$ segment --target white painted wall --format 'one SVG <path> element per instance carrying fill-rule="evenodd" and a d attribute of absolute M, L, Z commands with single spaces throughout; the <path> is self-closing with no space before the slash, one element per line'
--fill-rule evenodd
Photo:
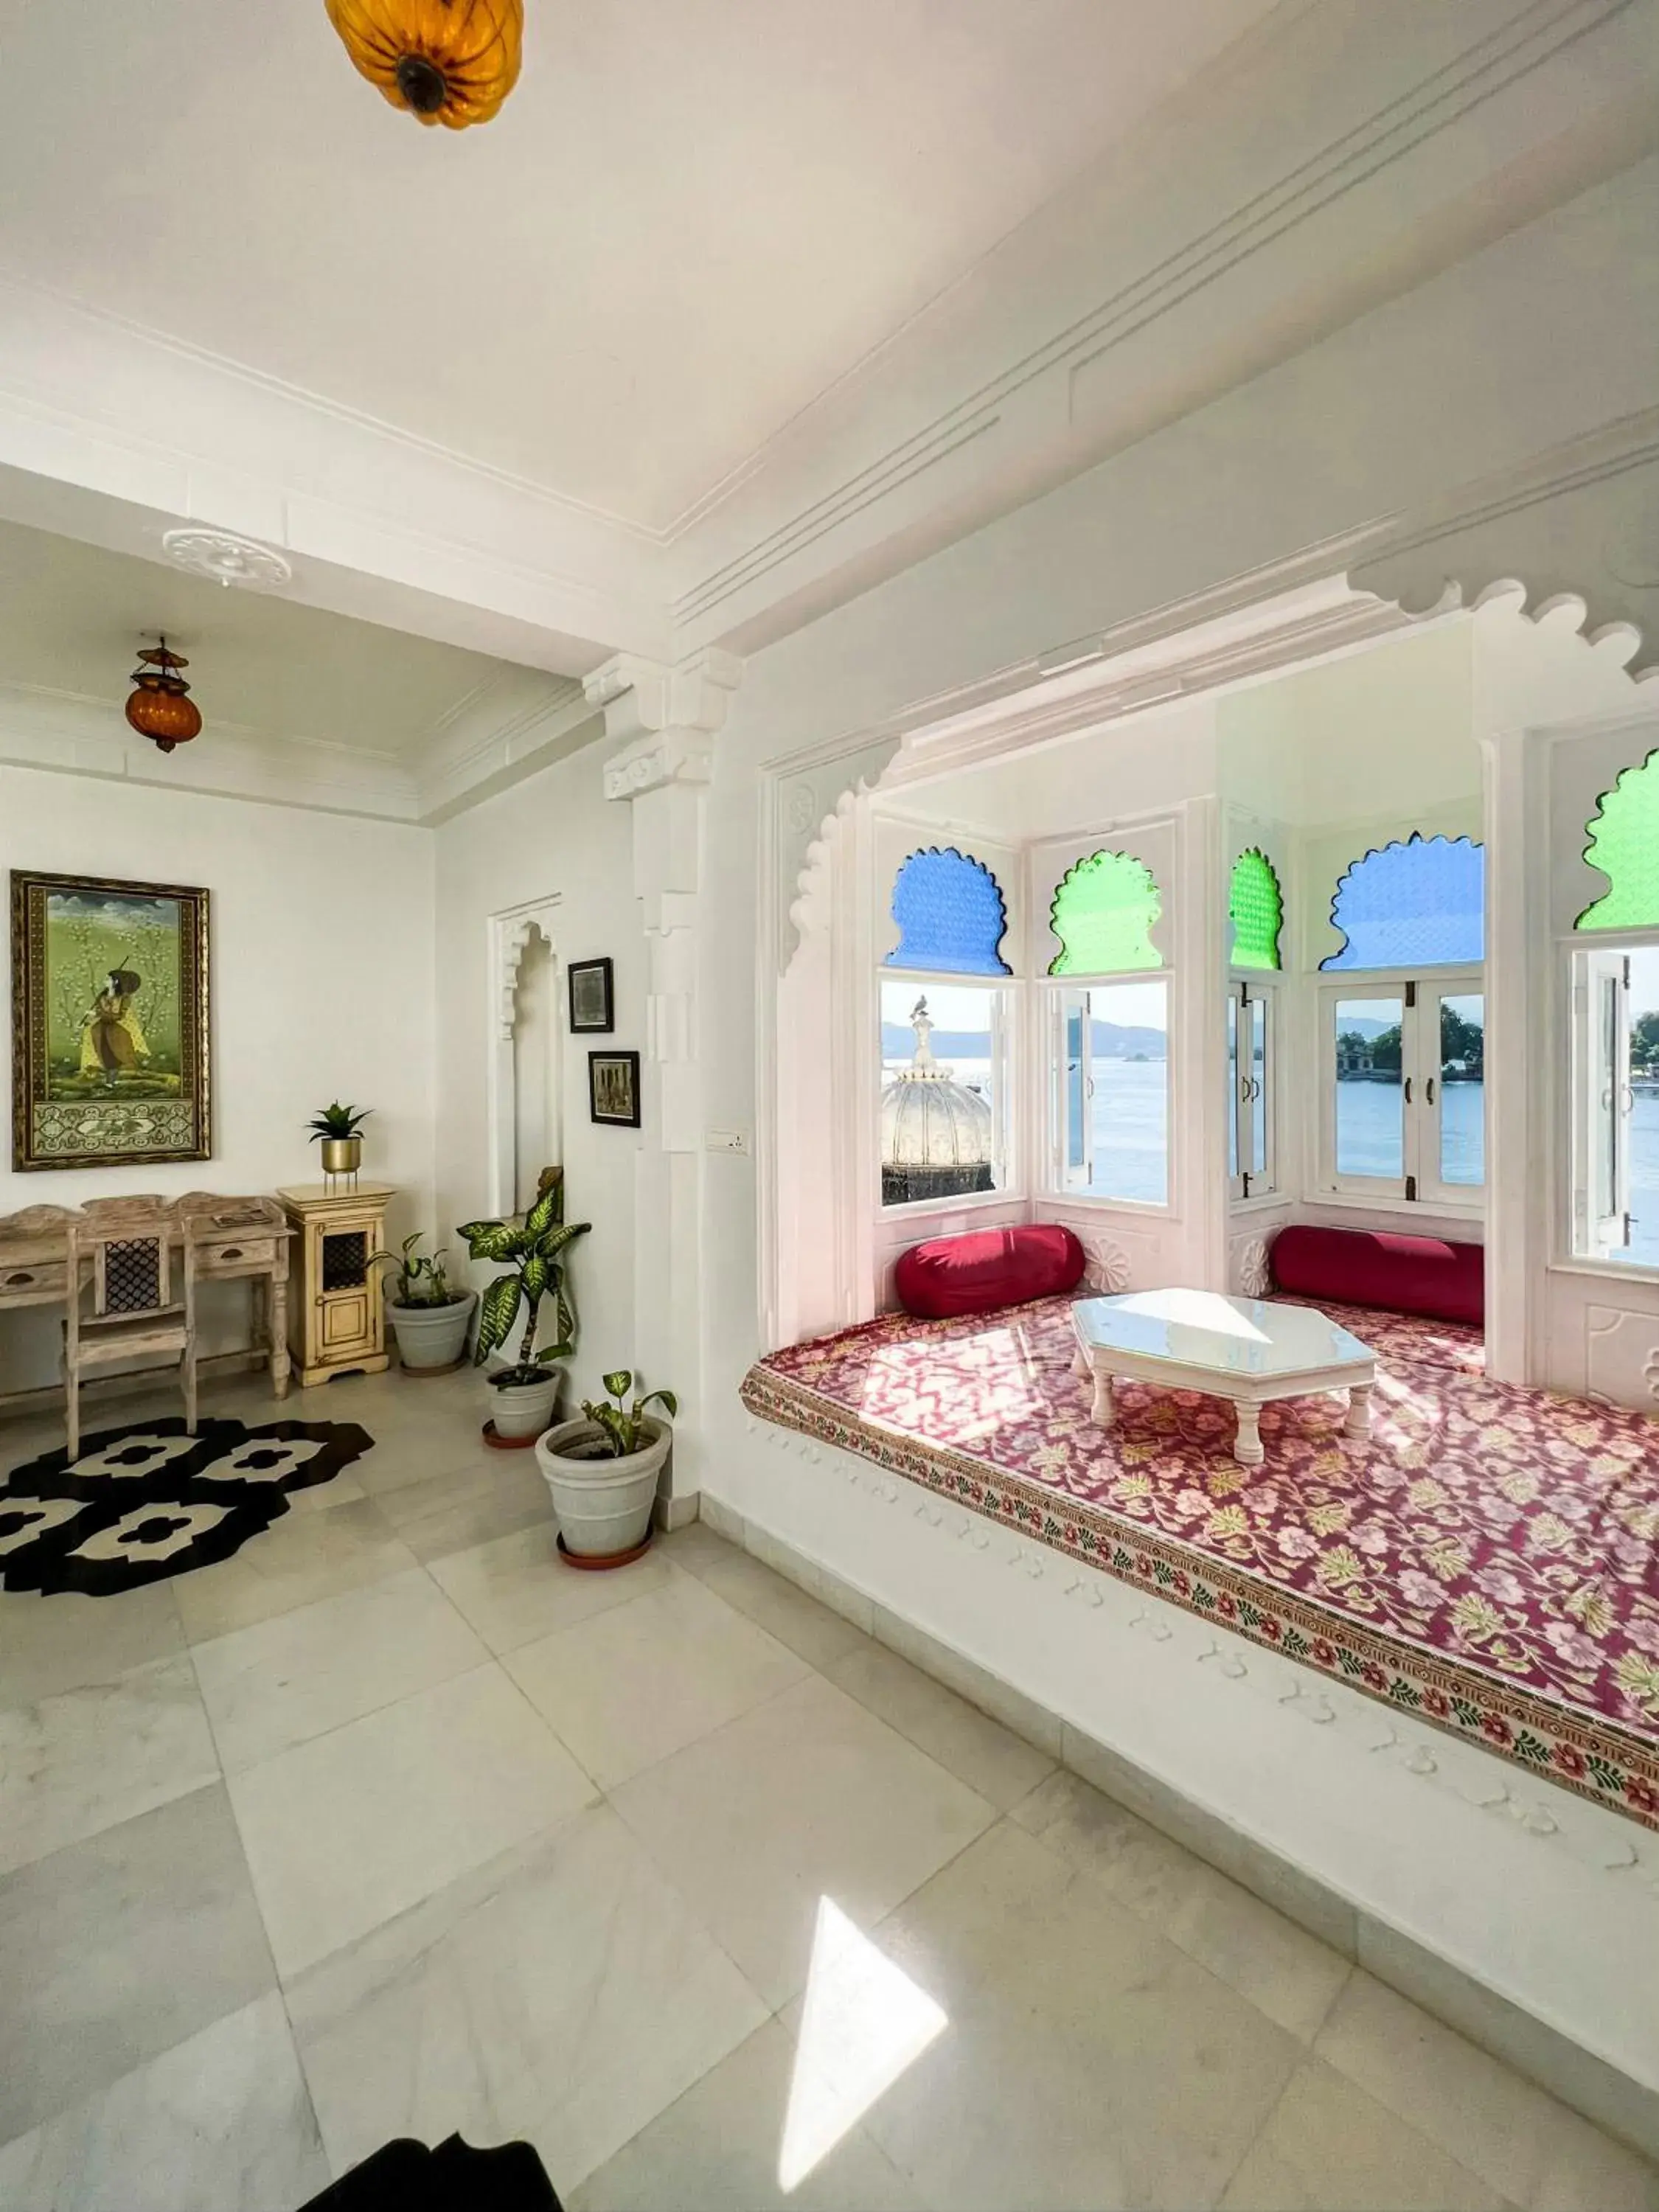
<path fill-rule="evenodd" d="M 605 799 L 600 779 L 604 745 L 593 744 L 435 830 L 437 1220 L 454 1257 L 465 1265 L 453 1226 L 489 1211 L 489 1070 L 494 1053 L 501 994 L 490 958 L 490 916 L 532 902 L 556 899 L 550 920 L 557 969 L 550 1006 L 557 1035 L 568 1218 L 592 1222 L 592 1234 L 573 1247 L 572 1280 L 579 1312 L 579 1351 L 570 1373 L 575 1395 L 594 1391 L 600 1372 L 634 1358 L 635 1181 L 639 1133 L 589 1121 L 586 1055 L 591 1048 L 641 1048 L 643 1040 L 646 964 L 639 907 L 632 890 L 630 810 Z M 568 1036 L 566 963 L 608 954 L 615 963 L 616 1032 L 610 1037 Z"/>
<path fill-rule="evenodd" d="M 0 866 L 204 885 L 210 891 L 214 1148 L 211 1160 L 155 1167 L 12 1173 L 8 1146 L 0 1170 L 0 1213 L 44 1202 L 75 1205 L 89 1197 L 204 1189 L 258 1194 L 320 1177 L 304 1126 L 312 1113 L 337 1097 L 375 1109 L 365 1133 L 365 1174 L 399 1187 L 387 1224 L 391 1238 L 430 1225 L 433 1179 L 433 869 L 429 832 L 236 799 L 14 769 L 0 769 Z M 58 1374 L 58 1322 L 51 1313 L 7 1315 L 0 1329 L 0 1389 L 51 1384 Z M 210 1352 L 246 1344 L 246 1292 L 241 1285 L 216 1285 L 204 1295 L 204 1348 Z"/>

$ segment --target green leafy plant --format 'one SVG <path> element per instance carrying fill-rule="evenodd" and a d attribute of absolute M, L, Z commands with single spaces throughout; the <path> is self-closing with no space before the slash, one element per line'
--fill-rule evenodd
<path fill-rule="evenodd" d="M 614 1458 L 629 1456 L 645 1448 L 651 1440 L 646 1431 L 645 1415 L 649 1406 L 660 1403 L 672 1419 L 678 1413 L 676 1394 L 665 1389 L 635 1396 L 630 1408 L 627 1403 L 629 1395 L 635 1388 L 636 1379 L 631 1370 L 607 1372 L 601 1378 L 609 1400 L 616 1402 L 583 1401 L 582 1413 L 599 1428 L 608 1440 L 608 1455 Z"/>
<path fill-rule="evenodd" d="M 453 1304 L 462 1294 L 449 1284 L 444 1265 L 445 1247 L 426 1256 L 415 1249 L 425 1240 L 419 1231 L 404 1239 L 399 1256 L 383 1252 L 374 1255 L 374 1264 L 395 1267 L 398 1273 L 394 1302 L 402 1306 L 435 1307 Z"/>
<path fill-rule="evenodd" d="M 361 1109 L 336 1101 L 318 1112 L 308 1125 L 312 1141 L 349 1139 L 360 1133 L 362 1125 L 374 1109 Z"/>
<path fill-rule="evenodd" d="M 567 1285 L 567 1267 L 559 1256 L 578 1237 L 590 1231 L 591 1224 L 564 1223 L 562 1173 L 550 1177 L 522 1221 L 475 1221 L 458 1227 L 472 1259 L 506 1264 L 512 1270 L 489 1283 L 481 1296 L 475 1363 L 479 1365 L 504 1344 L 522 1306 L 528 1310 L 516 1363 L 490 1379 L 496 1387 L 530 1384 L 544 1379 L 549 1363 L 574 1352 L 577 1318 Z M 539 1310 L 544 1300 L 552 1301 L 556 1340 L 550 1346 L 536 1349 Z"/>

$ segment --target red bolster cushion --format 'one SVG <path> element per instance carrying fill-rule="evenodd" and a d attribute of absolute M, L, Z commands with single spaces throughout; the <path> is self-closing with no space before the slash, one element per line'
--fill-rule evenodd
<path fill-rule="evenodd" d="M 1417 1236 L 1297 1224 L 1281 1230 L 1271 1247 L 1271 1269 L 1278 1288 L 1301 1297 L 1322 1298 L 1476 1326 L 1484 1325 L 1484 1250 L 1480 1245 Z"/>
<path fill-rule="evenodd" d="M 903 1308 L 912 1315 L 935 1319 L 983 1312 L 1069 1291 L 1081 1280 L 1086 1264 L 1084 1249 L 1073 1231 L 1059 1224 L 1037 1224 L 966 1233 L 930 1240 L 908 1249 L 896 1261 L 896 1288 Z"/>

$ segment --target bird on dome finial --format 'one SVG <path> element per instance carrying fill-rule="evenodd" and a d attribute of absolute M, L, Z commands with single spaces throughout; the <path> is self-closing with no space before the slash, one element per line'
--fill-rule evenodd
<path fill-rule="evenodd" d="M 934 1024 L 928 1014 L 927 1000 L 925 994 L 918 999 L 910 1018 L 917 1039 L 912 1066 L 918 1069 L 933 1070 L 937 1065 L 930 1041 Z"/>

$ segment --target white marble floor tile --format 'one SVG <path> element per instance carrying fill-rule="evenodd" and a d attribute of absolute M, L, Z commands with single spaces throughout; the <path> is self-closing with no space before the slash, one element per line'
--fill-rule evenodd
<path fill-rule="evenodd" d="M 219 1764 L 189 1657 L 184 1654 L 137 1668 L 112 1680 L 56 1692 L 31 1705 L 0 1705 L 0 1872 L 9 1870 L 218 1780 Z"/>
<path fill-rule="evenodd" d="M 488 1662 L 489 1654 L 422 1568 L 414 1568 L 373 1584 L 289 1612 L 194 1648 L 194 1662 L 221 1759 L 228 1772 L 246 1768 L 325 1731 Z"/>
<path fill-rule="evenodd" d="M 1012 1818 L 1069 1864 L 1102 1881 L 1112 1894 L 1285 2027 L 1308 2041 L 1317 2033 L 1351 1972 L 1351 1961 L 1076 1776 L 1064 1771 L 1054 1773 L 1012 1810 Z"/>
<path fill-rule="evenodd" d="M 160 1582 L 103 1598 L 77 1593 L 0 1593 L 0 1705 L 30 1704 L 52 1694 L 107 1681 L 131 1669 L 183 1651 L 184 1639 L 170 1582 Z"/>
<path fill-rule="evenodd" d="M 289 2212 L 326 2186 L 330 2174 L 281 1997 L 275 1991 L 226 2017 L 0 2149 L 0 2201 L 12 2212 Z"/>
<path fill-rule="evenodd" d="M 575 2190 L 567 2200 L 572 2212 L 923 2212 L 923 2201 L 855 2120 L 805 2178 L 787 2191 L 780 2179 L 780 2158 L 796 2072 L 796 2044 L 775 2020 L 757 2032 Z"/>
<path fill-rule="evenodd" d="M 749 1556 L 741 1547 L 719 1533 L 707 1519 L 700 1517 L 670 1533 L 659 1534 L 655 1540 L 656 1548 L 684 1571 L 702 1577 L 706 1570 Z"/>
<path fill-rule="evenodd" d="M 775 2007 L 787 2002 L 805 1982 L 820 1899 L 827 1896 L 862 1926 L 887 1912 L 993 1822 L 994 1808 L 822 1677 L 810 1677 L 614 1790 L 616 1808 L 754 1984 Z"/>
<path fill-rule="evenodd" d="M 859 1628 L 749 1553 L 716 1536 L 698 1521 L 665 1540 L 671 1559 L 815 1668 L 824 1669 L 869 1641 Z"/>
<path fill-rule="evenodd" d="M 341 1505 L 364 1503 L 368 1493 L 349 1468 L 335 1475 L 326 1482 L 286 1493 L 289 1513 L 303 1515 L 326 1511 Z"/>
<path fill-rule="evenodd" d="M 1240 2164 L 1220 2201 L 1224 2212 L 1503 2212 L 1505 2201 L 1477 2177 L 1316 2057 L 1304 2062 L 1270 2119 Z"/>
<path fill-rule="evenodd" d="M 1054 1759 L 881 1644 L 860 1637 L 854 1650 L 824 1669 L 830 1680 L 1003 1811 L 1015 1805 L 1055 1769 Z"/>
<path fill-rule="evenodd" d="M 231 1777 L 228 1785 L 277 1966 L 288 1978 L 520 1840 L 566 1820 L 598 1795 L 592 1784 L 497 1667 L 492 1664 L 402 1700 Z"/>
<path fill-rule="evenodd" d="M 1650 2166 L 1543 2092 L 1359 1968 L 1354 1971 L 1316 2042 L 1316 2054 L 1515 2203 L 1564 2212 L 1571 2204 L 1594 2203 L 1604 2212 L 1652 2212 L 1659 2204 L 1659 2179 Z"/>
<path fill-rule="evenodd" d="M 570 1569 L 557 1555 L 556 1526 L 549 1521 L 456 1554 L 431 1559 L 428 1571 L 491 1649 L 503 1654 L 665 1585 L 674 1573 L 667 1559 L 654 1548 L 639 1561 L 622 1569 L 597 1573 Z"/>
<path fill-rule="evenodd" d="M 608 1808 L 596 1807 L 466 1878 L 295 1980 L 288 1995 L 307 2076 L 337 2171 L 397 2134 L 434 2141 L 457 2129 L 475 2143 L 523 2136 L 534 2142 L 562 2195 L 609 2156 L 765 2021 L 766 2008 Z"/>
<path fill-rule="evenodd" d="M 1183 2208 L 1212 2203 L 1281 2094 L 1304 2048 L 1089 1880 L 1066 1867 L 1022 1830 L 1004 1820 L 869 1933 L 879 1952 L 945 2012 L 948 2025 L 868 2112 L 866 2129 L 928 2203 L 1005 2212 L 1073 2212 L 1077 2206 Z"/>
<path fill-rule="evenodd" d="M 235 1826 L 222 1785 L 182 1797 L 0 1878 L 0 2143 L 33 2128 L 274 1987 L 274 1970 Z"/>
<path fill-rule="evenodd" d="M 549 1527 L 554 1522 L 551 1497 L 532 1455 L 491 1455 L 494 1464 L 469 1466 L 384 1490 L 376 1494 L 380 1510 L 417 1559 L 435 1560 L 528 1528 Z"/>
<path fill-rule="evenodd" d="M 203 1643 L 331 1595 L 380 1581 L 418 1564 L 370 1501 L 340 1505 L 330 1510 L 287 1515 L 245 1544 L 232 1558 L 175 1577 L 172 1584 L 185 1632 L 191 1644 Z"/>
<path fill-rule="evenodd" d="M 665 1585 L 507 1656 L 507 1669 L 587 1771 L 607 1790 L 702 1737 L 807 1675 L 807 1664 L 693 1579 L 675 1571 Z"/>

